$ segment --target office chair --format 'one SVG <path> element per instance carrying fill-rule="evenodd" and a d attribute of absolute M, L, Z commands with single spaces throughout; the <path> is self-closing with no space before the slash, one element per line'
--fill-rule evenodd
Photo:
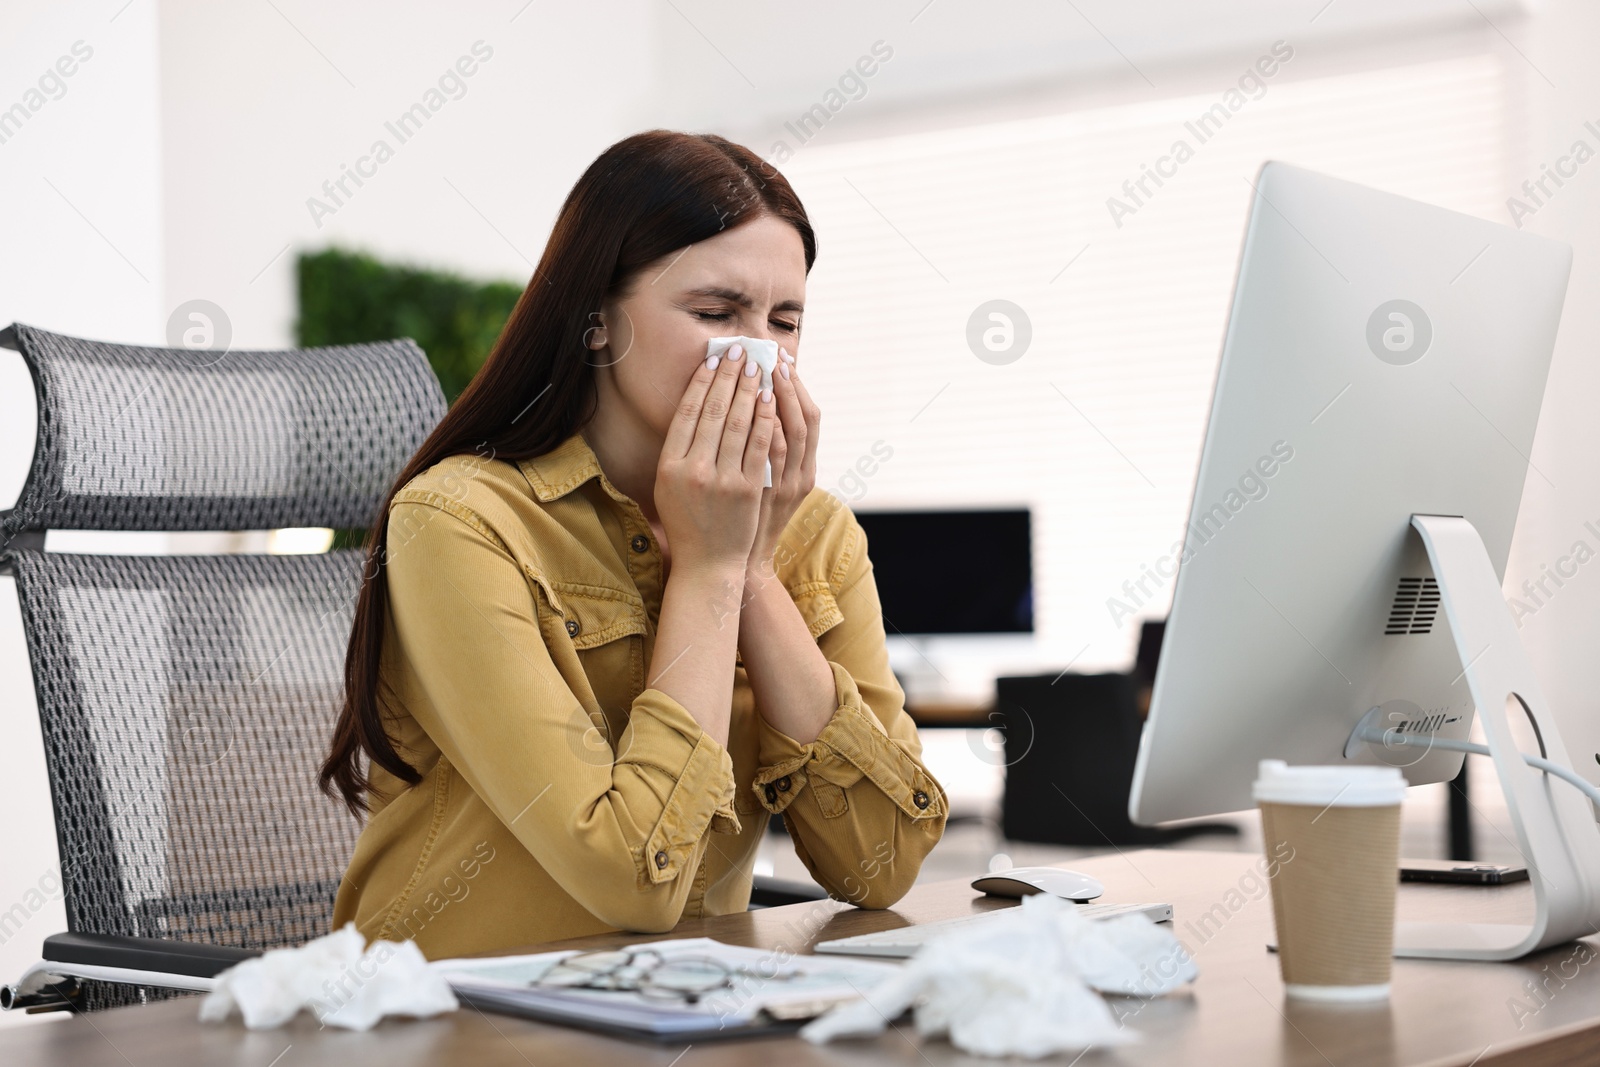
<path fill-rule="evenodd" d="M 1230 823 L 1193 824 L 1171 829 L 1134 826 L 1128 816 L 1128 800 L 1141 729 L 1137 703 L 1138 680 L 1133 675 L 1114 673 L 1087 675 L 1069 674 L 997 678 L 997 723 L 1004 735 L 1006 773 L 1002 803 L 1002 833 L 1011 840 L 1092 847 L 1164 844 L 1201 833 L 1238 834 L 1238 827 Z"/>
<path fill-rule="evenodd" d="M 304 350 L 219 352 L 141 347 L 77 339 L 18 324 L 0 333 L 0 345 L 20 351 L 34 382 L 39 410 L 36 452 L 17 505 L 0 519 L 0 566 L 15 576 L 47 757 L 69 931 L 46 939 L 43 961 L 1 996 L 7 1007 L 96 1009 L 170 996 L 173 988 L 205 989 L 218 971 L 249 955 L 326 934 L 336 888 L 359 831 L 358 821 L 318 791 L 315 779 L 341 699 L 344 657 L 364 555 L 355 547 L 314 555 L 93 555 L 44 552 L 47 529 L 174 531 L 368 526 L 390 481 L 446 410 L 442 391 L 421 350 L 409 340 Z"/>
<path fill-rule="evenodd" d="M 0 995 L 0 1008 L 91 1010 L 209 989 L 220 970 L 269 948 L 300 944 L 327 932 L 337 886 L 359 831 L 359 823 L 318 791 L 314 780 L 342 699 L 344 657 L 364 556 L 354 547 L 316 555 L 118 556 L 44 552 L 47 529 L 166 531 L 368 526 L 389 483 L 446 410 L 442 391 L 421 350 L 411 340 L 289 351 L 216 352 L 139 347 L 81 340 L 18 324 L 0 333 L 0 345 L 20 351 L 36 386 L 40 424 L 30 474 L 14 509 L 0 515 L 0 567 L 15 576 L 46 749 L 69 931 L 46 938 L 42 961 Z M 752 907 L 821 898 L 821 889 L 757 878 Z"/>

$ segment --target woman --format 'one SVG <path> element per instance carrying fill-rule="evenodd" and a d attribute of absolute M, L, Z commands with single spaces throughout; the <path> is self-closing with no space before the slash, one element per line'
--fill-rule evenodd
<path fill-rule="evenodd" d="M 886 656 L 883 625 L 863 533 L 846 506 L 814 486 L 819 414 L 797 370 L 804 289 L 816 246 L 804 209 L 786 180 L 747 149 L 719 137 L 655 130 L 622 140 L 600 156 L 568 194 L 542 259 L 484 367 L 403 471 L 375 526 L 347 659 L 347 698 L 321 780 L 367 821 L 337 898 L 334 925 L 353 920 L 368 938 L 412 939 L 434 959 L 610 930 L 667 931 L 682 919 L 744 910 L 768 813 L 782 813 L 800 859 L 834 898 L 884 908 L 904 894 L 944 827 L 946 800 L 920 761 L 920 746 Z M 708 359 L 707 340 L 721 334 L 775 339 L 783 351 L 769 391 L 739 347 Z"/>

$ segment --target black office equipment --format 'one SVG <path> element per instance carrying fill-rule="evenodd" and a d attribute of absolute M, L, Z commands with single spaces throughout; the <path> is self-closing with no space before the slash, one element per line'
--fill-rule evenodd
<path fill-rule="evenodd" d="M 1147 688 L 1153 686 L 1159 662 L 1160 651 L 1165 628 L 1165 619 L 1147 619 L 1142 622 L 1133 671 L 1134 676 L 1140 685 Z"/>
<path fill-rule="evenodd" d="M 1027 633 L 1033 631 L 1030 513 L 1025 509 L 1001 510 L 903 511 L 859 511 L 855 514 L 866 532 L 887 634 L 914 635 L 998 633 Z"/>
<path fill-rule="evenodd" d="M 1237 834 L 1238 830 L 1232 823 L 1205 823 L 1167 829 L 1135 826 L 1128 817 L 1128 798 L 1141 727 L 1136 701 L 1136 678 L 1122 673 L 1064 674 L 997 678 L 997 727 L 1003 732 L 1006 772 L 1002 804 L 1002 831 L 1006 838 L 1021 841 L 1095 847 L 1168 843 L 1201 833 Z"/>
<path fill-rule="evenodd" d="M 1501 885 L 1530 880 L 1527 866 L 1465 862 L 1454 860 L 1428 860 L 1402 859 L 1399 873 L 1399 881 L 1471 885 Z"/>

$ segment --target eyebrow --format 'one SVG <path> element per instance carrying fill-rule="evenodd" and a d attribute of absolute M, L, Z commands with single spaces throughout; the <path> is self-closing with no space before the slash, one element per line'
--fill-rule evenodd
<path fill-rule="evenodd" d="M 741 291 L 719 286 L 706 286 L 690 289 L 686 295 L 714 297 L 728 300 L 746 309 L 753 309 L 753 300 Z M 793 311 L 804 312 L 803 304 L 796 300 L 788 300 L 775 305 L 773 311 Z"/>

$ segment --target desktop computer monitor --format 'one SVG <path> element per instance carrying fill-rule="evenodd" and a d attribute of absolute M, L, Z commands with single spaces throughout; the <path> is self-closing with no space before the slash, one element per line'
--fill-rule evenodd
<path fill-rule="evenodd" d="M 1033 627 L 1030 512 L 1026 509 L 903 511 L 860 511 L 856 516 L 866 534 L 887 634 L 909 636 L 1032 633 Z M 982 552 L 982 580 L 958 579 L 957 574 L 976 552 Z"/>
<path fill-rule="evenodd" d="M 1573 768 L 1527 660 L 1500 588 L 1526 477 L 1549 479 L 1529 461 L 1572 258 L 1566 244 L 1278 163 L 1261 169 L 1247 226 L 1188 526 L 1172 552 L 1179 566 L 1129 799 L 1130 817 L 1141 825 L 1249 808 L 1259 760 L 1273 758 L 1296 764 L 1391 763 L 1414 785 L 1452 778 L 1474 717 L 1483 724 L 1539 901 L 1539 919 L 1529 929 L 1409 931 L 1396 942 L 1403 954 L 1507 959 L 1600 921 L 1600 843 L 1592 809 L 1576 789 L 1528 770 L 1510 732 L 1514 706 L 1551 762 Z"/>
<path fill-rule="evenodd" d="M 995 675 L 1035 659 L 1030 513 L 1025 507 L 952 510 L 872 510 L 856 512 L 866 534 L 885 628 L 890 664 L 911 703 L 921 706 L 952 703 L 977 705 L 992 698 Z M 981 575 L 974 577 L 969 562 L 982 558 Z"/>
<path fill-rule="evenodd" d="M 1278 163 L 1267 163 L 1256 183 L 1204 446 L 1131 794 L 1130 815 L 1141 825 L 1247 808 L 1259 759 L 1276 758 L 1309 765 L 1340 762 L 1353 727 L 1375 706 L 1391 721 L 1426 722 L 1437 736 L 1465 739 L 1475 713 L 1425 550 L 1411 526 L 1412 514 L 1463 516 L 1476 528 L 1502 580 L 1524 484 L 1571 260 L 1567 245 Z M 1459 771 L 1461 752 L 1359 752 L 1356 760 L 1402 762 L 1411 785 L 1447 780 Z"/>

